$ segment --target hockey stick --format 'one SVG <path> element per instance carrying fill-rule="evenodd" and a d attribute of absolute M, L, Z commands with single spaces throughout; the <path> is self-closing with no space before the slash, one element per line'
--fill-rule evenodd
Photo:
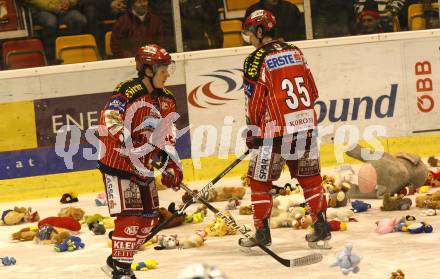
<path fill-rule="evenodd" d="M 260 244 L 250 233 L 251 230 L 248 229 L 244 226 L 240 226 L 229 216 L 227 216 L 222 212 L 217 209 L 204 199 L 200 193 L 196 194 L 184 184 L 182 182 L 179 186 L 183 189 L 195 199 L 199 201 L 203 204 L 216 215 L 224 220 L 226 224 L 232 227 L 238 231 L 247 238 L 257 244 L 261 249 L 272 257 L 284 266 L 294 268 L 292 267 L 303 266 L 308 265 L 320 262 L 323 258 L 322 254 L 316 253 L 293 259 L 285 259 L 279 256 L 271 250 L 264 245 Z M 164 174 L 168 174 L 166 170 Z M 156 166 L 153 164 L 154 168 Z"/>
<path fill-rule="evenodd" d="M 194 198 L 186 202 L 180 209 L 173 213 L 173 215 L 155 227 L 146 238 L 144 241 L 146 242 L 153 238 L 157 233 L 163 229 L 175 218 L 179 215 L 183 213 L 189 206 L 196 202 L 199 198 L 204 197 L 208 195 L 209 190 L 211 190 L 218 181 L 228 173 L 237 165 L 242 161 L 243 161 L 250 151 L 248 150 L 238 158 L 225 169 L 210 182 L 206 185 L 196 194 L 192 195 Z M 156 168 L 160 167 L 155 164 L 152 165 Z"/>

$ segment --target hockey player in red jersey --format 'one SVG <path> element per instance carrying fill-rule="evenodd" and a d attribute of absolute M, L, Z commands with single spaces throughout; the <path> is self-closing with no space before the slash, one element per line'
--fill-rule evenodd
<path fill-rule="evenodd" d="M 183 177 L 179 160 L 174 148 L 175 142 L 175 127 L 169 116 L 176 112 L 176 103 L 172 93 L 163 86 L 169 76 L 170 67 L 174 64 L 166 50 L 157 45 L 147 45 L 139 48 L 135 58 L 138 77 L 123 82 L 118 85 L 100 115 L 99 138 L 101 142 L 98 166 L 103 176 L 110 215 L 116 217 L 114 230 L 111 237 L 112 241 L 112 254 L 107 260 L 107 268 L 111 268 L 112 278 L 136 278 L 130 267 L 134 255 L 158 220 L 158 213 L 159 201 L 153 174 L 152 161 L 162 163 L 164 169 L 173 175 L 162 175 L 162 183 L 170 188 L 178 190 Z"/>
<path fill-rule="evenodd" d="M 292 45 L 274 40 L 276 19 L 270 12 L 263 10 L 257 10 L 246 18 L 242 34 L 245 41 L 257 49 L 244 60 L 244 91 L 246 99 L 246 119 L 248 127 L 246 138 L 246 142 L 249 148 L 253 149 L 248 172 L 250 182 L 254 221 L 256 229 L 256 238 L 262 245 L 271 245 L 271 239 L 269 221 L 272 205 L 272 197 L 269 192 L 272 187 L 272 182 L 279 178 L 284 165 L 287 164 L 292 178 L 296 178 L 303 189 L 305 198 L 311 210 L 311 214 L 314 224 L 314 232 L 305 236 L 311 248 L 330 248 L 327 241 L 332 237 L 326 222 L 326 210 L 327 206 L 324 188 L 321 185 L 322 179 L 320 173 L 319 153 L 317 141 L 317 119 L 313 104 L 318 97 L 318 93 L 313 77 L 300 49 Z M 246 247 L 254 247 L 255 243 L 247 239 L 240 239 L 239 244 Z"/>

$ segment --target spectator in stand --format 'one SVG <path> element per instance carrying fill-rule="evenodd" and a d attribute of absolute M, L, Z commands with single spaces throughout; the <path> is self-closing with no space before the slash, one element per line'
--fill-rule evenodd
<path fill-rule="evenodd" d="M 163 40 L 163 31 L 162 22 L 160 18 L 149 11 L 148 4 L 148 0 L 129 0 L 127 3 L 127 12 L 118 18 L 113 28 L 111 40 L 111 48 L 115 58 L 121 58 L 134 57 L 138 48 L 147 44 L 161 44 Z"/>
<path fill-rule="evenodd" d="M 260 9 L 267 10 L 271 12 L 275 17 L 277 22 L 276 29 L 275 39 L 282 41 L 291 41 L 300 40 L 305 38 L 304 21 L 299 10 L 297 6 L 287 1 L 283 0 L 260 0 L 259 2 L 247 8 L 245 15 L 245 19 L 253 12 Z"/>
<path fill-rule="evenodd" d="M 394 16 L 398 16 L 399 14 L 405 6 L 405 0 L 356 0 L 354 5 L 355 13 L 360 20 L 361 11 L 362 12 L 365 6 L 366 2 L 373 1 L 377 3 L 380 17 L 380 22 L 385 33 L 386 32 L 393 32 L 394 25 L 393 22 Z"/>
<path fill-rule="evenodd" d="M 378 6 L 377 2 L 373 1 L 367 1 L 359 17 L 360 19 L 360 25 L 359 34 L 371 34 L 382 33 L 383 31 L 381 24 L 379 11 L 378 10 Z"/>
<path fill-rule="evenodd" d="M 438 9 L 434 9 L 432 8 L 428 10 L 425 10 L 426 28 L 427 29 L 431 29 L 440 28 L 439 11 Z"/>
<path fill-rule="evenodd" d="M 180 0 L 181 17 L 183 38 L 184 42 L 184 51 L 197 50 L 201 50 L 211 48 L 221 48 L 223 45 L 223 33 L 220 26 L 220 19 L 218 11 L 219 6 L 217 1 L 207 0 Z M 208 44 L 210 40 L 211 44 Z"/>
<path fill-rule="evenodd" d="M 353 8 L 354 0 L 311 0 L 312 10 L 312 16 L 313 24 L 314 38 L 327 38 L 332 37 L 347 36 L 351 34 L 353 29 L 355 20 L 354 17 L 354 12 Z"/>
<path fill-rule="evenodd" d="M 150 10 L 153 11 L 155 15 L 159 16 L 162 21 L 163 26 L 164 34 L 163 42 L 161 46 L 166 49 L 170 53 L 175 52 L 176 50 L 175 38 L 174 25 L 173 11 L 172 0 L 150 0 L 149 3 Z"/>
<path fill-rule="evenodd" d="M 46 55 L 49 64 L 55 64 L 55 40 L 58 35 L 58 28 L 59 24 L 63 24 L 67 25 L 67 30 L 64 32 L 68 35 L 72 35 L 81 34 L 85 29 L 87 22 L 86 18 L 78 9 L 78 0 L 54 0 L 50 1 L 40 0 L 27 0 L 27 3 L 31 4 L 35 8 L 34 17 L 36 23 L 42 26 L 42 39 L 45 47 Z"/>
<path fill-rule="evenodd" d="M 114 19 L 118 16 L 123 14 L 126 10 L 126 5 L 125 0 L 80 0 L 79 3 L 80 11 L 86 16 L 87 20 L 87 31 L 95 36 L 101 55 L 105 52 L 104 36 L 106 31 L 103 22 L 105 20 Z"/>

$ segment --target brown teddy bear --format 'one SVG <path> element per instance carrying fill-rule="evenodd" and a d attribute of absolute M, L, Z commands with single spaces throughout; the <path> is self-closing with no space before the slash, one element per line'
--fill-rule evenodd
<path fill-rule="evenodd" d="M 85 214 L 84 210 L 80 209 L 82 208 L 69 207 L 65 207 L 67 208 L 62 208 L 58 214 L 59 217 L 71 217 L 76 220 L 78 221 L 82 220 Z"/>
<path fill-rule="evenodd" d="M 312 223 L 312 219 L 306 208 L 302 207 L 297 207 L 293 209 L 292 208 L 293 215 L 295 219 L 295 220 L 292 225 L 294 229 L 307 229 Z"/>
<path fill-rule="evenodd" d="M 175 207 L 175 203 L 171 202 L 168 207 L 168 209 L 161 207 L 159 209 L 160 219 L 160 223 L 164 222 L 167 218 L 168 219 L 177 211 Z M 181 213 L 183 214 L 180 214 L 164 227 L 165 229 L 168 228 L 176 227 L 182 225 L 187 215 L 186 213 Z"/>
<path fill-rule="evenodd" d="M 391 279 L 405 279 L 405 275 L 399 268 L 396 272 L 392 272 L 390 278 Z"/>
<path fill-rule="evenodd" d="M 36 227 L 29 227 L 23 228 L 17 232 L 16 232 L 12 234 L 12 238 L 13 240 L 26 241 L 32 241 L 38 232 L 38 227 L 34 226 Z"/>
<path fill-rule="evenodd" d="M 329 193 L 328 206 L 333 208 L 344 207 L 346 206 L 348 201 L 348 197 L 347 193 L 350 189 L 352 184 L 348 181 L 342 181 L 337 185 L 333 183 L 327 183 L 326 186 L 327 192 Z"/>
<path fill-rule="evenodd" d="M 436 209 L 440 209 L 440 191 L 437 191 L 431 194 L 428 194 L 416 197 L 416 206 L 420 208 Z"/>
<path fill-rule="evenodd" d="M 411 199 L 407 198 L 406 197 L 405 199 L 403 195 L 397 195 L 393 197 L 391 197 L 389 193 L 386 193 L 383 198 L 383 205 L 379 208 L 383 211 L 407 210 L 411 207 L 412 203 Z"/>

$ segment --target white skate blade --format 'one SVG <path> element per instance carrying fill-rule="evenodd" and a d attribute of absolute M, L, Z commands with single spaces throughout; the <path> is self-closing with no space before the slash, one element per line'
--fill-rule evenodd
<path fill-rule="evenodd" d="M 308 246 L 313 249 L 318 249 L 322 250 L 326 249 L 330 249 L 332 248 L 328 240 L 321 240 L 317 242 L 308 242 Z"/>
<path fill-rule="evenodd" d="M 101 270 L 110 278 L 112 278 L 112 273 L 113 269 L 107 265 L 105 265 L 101 267 Z"/>

